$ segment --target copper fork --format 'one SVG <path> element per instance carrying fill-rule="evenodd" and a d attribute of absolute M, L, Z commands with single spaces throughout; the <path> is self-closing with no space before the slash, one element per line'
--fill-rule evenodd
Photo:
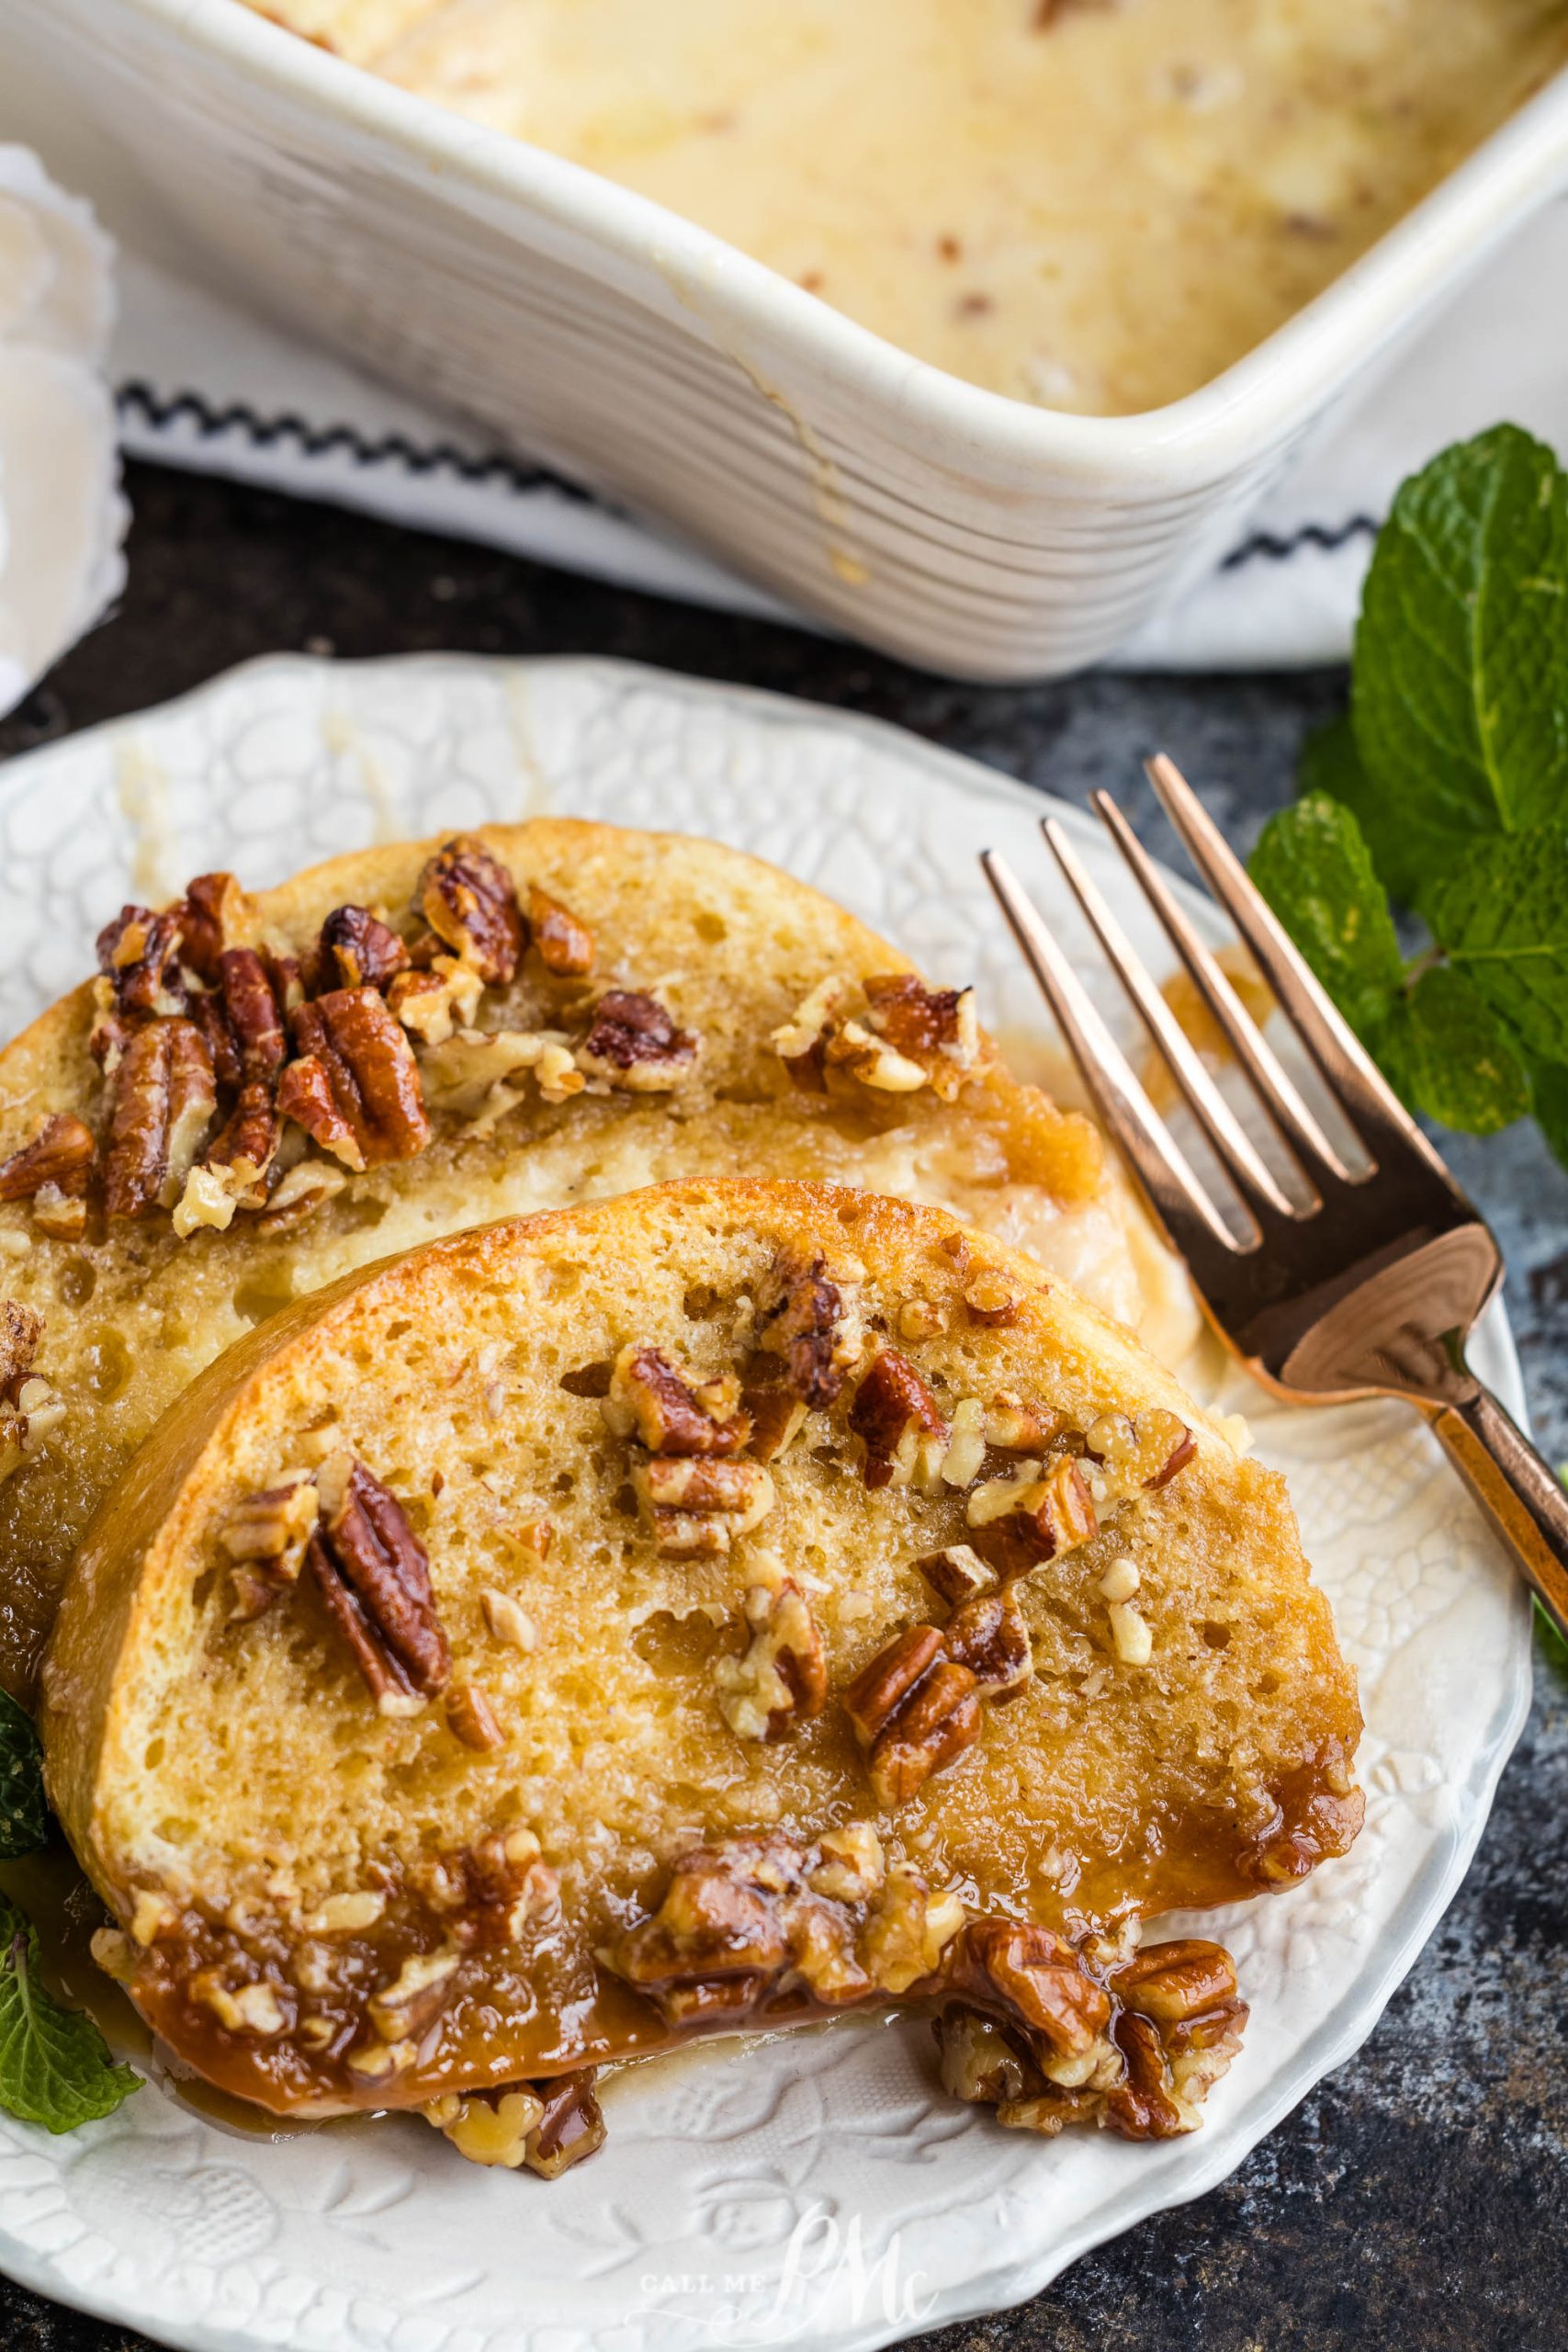
<path fill-rule="evenodd" d="M 1043 820 L 1045 840 L 1244 1214 L 1227 1218 L 1170 1133 L 1064 954 L 1003 857 L 984 852 L 984 871 L 1075 1057 L 1096 1110 L 1192 1279 L 1217 1334 L 1263 1385 L 1289 1402 L 1324 1404 L 1382 1394 L 1406 1399 L 1423 1414 L 1506 1543 L 1555 1626 L 1568 1637 L 1568 1493 L 1465 1358 L 1469 1334 L 1503 1278 L 1496 1240 L 1310 971 L 1179 770 L 1164 755 L 1148 763 L 1150 780 L 1192 861 L 1231 920 L 1370 1165 L 1352 1166 L 1336 1147 L 1108 793 L 1093 801 L 1294 1170 L 1288 1190 L 1215 1082 L 1057 822 Z"/>

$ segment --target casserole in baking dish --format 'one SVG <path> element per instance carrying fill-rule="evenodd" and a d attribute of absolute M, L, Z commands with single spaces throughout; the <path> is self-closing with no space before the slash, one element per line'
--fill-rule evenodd
<path fill-rule="evenodd" d="M 1568 153 L 1568 85 L 1561 73 L 1306 305 L 1201 388 L 1138 414 L 1081 415 L 1006 396 L 901 349 L 773 268 L 633 187 L 378 77 L 229 0 L 9 0 L 0 130 L 30 137 L 104 204 L 121 232 L 706 546 L 793 601 L 860 637 L 931 666 L 995 678 L 1065 671 L 1101 656 L 1231 540 L 1245 512 L 1361 371 L 1561 179 Z M 1550 62 L 1551 13 L 1447 5 L 1445 15 L 1516 24 Z M 1250 147 L 1283 173 L 1289 141 L 1265 121 Z M 1115 28 L 1094 11 L 1049 33 L 1087 42 Z M 1276 301 L 1230 336 L 1235 349 L 1289 304 Z M 1083 405 L 1123 406 L 1151 394 L 1127 387 Z M 1439 51 L 1427 14 L 1405 39 Z M 1376 211 L 1381 221 L 1417 191 L 1421 175 Z M 1500 88 L 1470 133 L 1508 109 Z M 1087 377 L 1106 363 L 1068 356 L 1058 364 Z M 1467 142 L 1458 133 L 1433 153 L 1435 169 Z M 1072 390 L 1047 371 L 1041 389 L 1059 401 Z M 1355 12 L 1372 28 L 1391 11 Z"/>

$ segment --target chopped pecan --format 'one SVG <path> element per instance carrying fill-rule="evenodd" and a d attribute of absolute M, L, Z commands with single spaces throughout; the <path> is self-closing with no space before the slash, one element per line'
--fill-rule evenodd
<path fill-rule="evenodd" d="M 450 1652 L 435 1610 L 427 1555 L 397 1499 L 360 1462 L 344 1452 L 328 1457 L 317 1474 L 321 1518 L 305 1554 L 314 1580 L 383 1713 L 410 1713 L 444 1687 L 450 1673 Z"/>
<path fill-rule="evenodd" d="M 96 952 L 100 969 L 111 984 L 116 1006 L 125 1015 L 172 1015 L 185 1012 L 187 992 L 178 962 L 183 909 L 177 906 L 159 913 L 129 904 L 97 936 Z"/>
<path fill-rule="evenodd" d="M 820 1713 L 827 1700 L 827 1665 L 821 1634 L 806 1596 L 793 1578 L 781 1575 L 751 1584 L 745 1596 L 743 1614 L 751 1637 L 741 1657 L 719 1658 L 714 1669 L 720 1713 L 739 1737 L 771 1743 Z"/>
<path fill-rule="evenodd" d="M 534 945 L 548 970 L 558 977 L 582 977 L 592 972 L 597 954 L 592 932 L 562 903 L 534 884 L 528 893 L 528 925 Z"/>
<path fill-rule="evenodd" d="M 1042 1454 L 1049 1451 L 1065 1431 L 1066 1417 L 1055 1409 L 1026 1400 L 1012 1391 L 998 1391 L 985 1415 L 984 1432 L 987 1444 L 998 1451 Z"/>
<path fill-rule="evenodd" d="M 825 1409 L 836 1402 L 848 1371 L 859 1359 L 864 1344 L 859 1317 L 847 1304 L 840 1285 L 830 1276 L 825 1258 L 785 1250 L 775 1258 L 759 1291 L 756 1310 L 757 1342 L 761 1350 L 782 1359 L 789 1388 L 811 1409 Z"/>
<path fill-rule="evenodd" d="M 973 1673 L 981 1697 L 1001 1702 L 1017 1696 L 1033 1677 L 1032 1651 L 1027 1626 L 1011 1589 L 973 1597 L 957 1609 L 943 1631 L 943 1646 L 949 1657 Z"/>
<path fill-rule="evenodd" d="M 524 2164 L 539 2177 L 552 2180 L 604 2146 L 606 2134 L 602 2112 L 594 2092 L 596 2070 L 589 2066 L 534 2086 L 544 2106 L 539 2120 L 529 2132 L 525 2143 Z"/>
<path fill-rule="evenodd" d="M 1364 1823 L 1365 1793 L 1354 1785 L 1344 1744 L 1332 1737 L 1265 1792 L 1268 1812 L 1241 1860 L 1242 1874 L 1262 1888 L 1282 1888 L 1309 1874 L 1321 1860 L 1347 1853 Z"/>
<path fill-rule="evenodd" d="M 216 1089 L 210 1051 L 199 1031 L 184 1017 L 154 1021 L 133 1033 L 113 1074 L 108 1138 L 105 1159 L 105 1207 L 110 1218 L 137 1218 L 156 1205 L 172 1208 L 180 1197 L 215 1111 Z"/>
<path fill-rule="evenodd" d="M 416 1156 L 430 1139 L 418 1070 L 404 1034 L 373 988 L 333 990 L 296 1009 L 292 1023 L 300 1057 L 286 1066 L 278 1084 L 277 1105 L 283 1115 L 295 1119 L 317 1143 L 353 1170 Z"/>
<path fill-rule="evenodd" d="M 53 1238 L 77 1240 L 85 1235 L 87 1219 L 87 1203 L 83 1193 L 69 1193 L 60 1185 L 51 1182 L 40 1185 L 32 1201 L 32 1224 L 36 1229 Z"/>
<path fill-rule="evenodd" d="M 956 1488 L 970 1487 L 983 1467 L 987 1453 L 984 1408 L 978 1397 L 969 1396 L 959 1399 L 953 1409 L 950 1440 L 940 1464 L 940 1475 L 942 1485 Z"/>
<path fill-rule="evenodd" d="M 33 1365 L 44 1329 L 41 1317 L 17 1302 L 0 1299 L 0 1485 L 24 1464 L 64 1420 L 67 1408 L 49 1382 L 34 1372 Z"/>
<path fill-rule="evenodd" d="M 490 985 L 504 985 L 513 978 L 524 945 L 524 924 L 512 876 L 478 838 L 462 834 L 448 842 L 426 865 L 416 886 L 415 903 L 434 933 Z"/>
<path fill-rule="evenodd" d="M 440 1046 L 457 1033 L 470 1035 L 483 991 L 484 981 L 474 967 L 453 956 L 436 955 L 431 962 L 396 974 L 387 991 L 388 1006 L 401 1025 L 428 1046 Z"/>
<path fill-rule="evenodd" d="M 857 1387 L 849 1411 L 850 1427 L 865 1443 L 864 1481 L 868 1488 L 878 1489 L 894 1483 L 908 1484 L 916 1472 L 921 1439 L 933 1441 L 937 1467 L 945 1451 L 950 1431 L 933 1396 L 910 1361 L 894 1349 L 884 1349 L 877 1354 Z"/>
<path fill-rule="evenodd" d="M 1019 1300 L 1017 1287 L 1010 1279 L 998 1269 L 983 1267 L 970 1274 L 963 1294 L 966 1315 L 970 1322 L 983 1328 L 1010 1328 L 1018 1321 Z"/>
<path fill-rule="evenodd" d="M 1190 1462 L 1196 1452 L 1196 1441 L 1190 1429 L 1173 1412 L 1158 1408 L 1145 1409 L 1135 1418 L 1114 1410 L 1097 1416 L 1084 1433 L 1085 1456 L 1097 1466 L 1107 1498 L 1119 1500 L 1135 1493 L 1157 1491 Z"/>
<path fill-rule="evenodd" d="M 670 1556 L 716 1556 L 728 1554 L 733 1539 L 754 1529 L 772 1507 L 775 1492 L 770 1473 L 761 1463 L 728 1457 L 666 1454 L 651 1456 L 635 1467 L 632 1483 L 648 1510 L 658 1550 Z"/>
<path fill-rule="evenodd" d="M 0 1203 L 36 1196 L 44 1186 L 52 1185 L 65 1195 L 80 1195 L 85 1190 L 96 1155 L 94 1136 L 80 1119 L 64 1113 L 41 1117 L 28 1142 L 0 1163 Z"/>
<path fill-rule="evenodd" d="M 694 1035 L 679 1028 L 667 1009 L 650 995 L 625 990 L 610 990 L 597 1001 L 589 1033 L 575 1053 L 578 1069 L 600 1085 L 637 1091 L 665 1091 L 681 1085 L 690 1073 L 696 1060 L 697 1042 Z"/>
<path fill-rule="evenodd" d="M 369 1997 L 366 2005 L 368 2018 L 383 2041 L 392 2043 L 423 2034 L 448 2005 L 456 1989 L 454 1981 L 463 1958 L 456 1950 L 441 1949 L 429 1953 L 411 1954 L 402 1961 L 398 1974 Z"/>
<path fill-rule="evenodd" d="M 522 2166 L 528 2139 L 544 2117 L 544 2101 L 533 2086 L 523 2083 L 492 2088 L 445 2094 L 423 2107 L 423 2115 L 466 2160 L 483 2165 L 515 2169 Z"/>
<path fill-rule="evenodd" d="M 864 1996 L 874 1987 L 855 1952 L 855 1920 L 849 1907 L 813 1891 L 810 1881 L 821 1855 L 782 1833 L 767 1833 L 694 1849 L 678 1858 L 658 1911 L 617 1938 L 602 1956 L 615 1972 L 652 1998 L 671 2024 L 694 2029 L 739 2023 L 775 1990 L 798 1981 L 827 2007 Z"/>
<path fill-rule="evenodd" d="M 1036 1476 L 1033 1464 L 1025 1464 L 1018 1476 L 979 1487 L 970 1495 L 965 1513 L 971 1528 L 986 1529 L 988 1544 L 1005 1573 L 1017 1574 L 1058 1556 L 1094 1537 L 1099 1524 L 1093 1499 L 1077 1460 L 1066 1454 L 1054 1457 Z"/>
<path fill-rule="evenodd" d="M 558 1909 L 559 1892 L 557 1873 L 541 1860 L 538 1839 L 531 1831 L 522 1828 L 483 1836 L 468 1847 L 442 1854 L 434 1862 L 416 1867 L 415 1881 L 425 1902 L 439 1920 L 447 1941 L 466 1949 L 521 1943 L 530 1927 L 554 1917 Z"/>
<path fill-rule="evenodd" d="M 285 1229 L 302 1221 L 345 1187 L 348 1179 L 343 1168 L 321 1160 L 304 1160 L 288 1169 L 267 1194 L 265 1205 L 258 1219 L 259 1229 L 268 1233 Z"/>
<path fill-rule="evenodd" d="M 942 1600 L 954 1609 L 993 1589 L 998 1580 L 996 1573 L 968 1544 L 957 1544 L 921 1557 L 914 1565 Z"/>
<path fill-rule="evenodd" d="M 245 1623 L 260 1615 L 297 1582 L 309 1540 L 317 1521 L 319 1505 L 315 1486 L 305 1479 L 251 1495 L 237 1505 L 220 1531 L 220 1543 L 232 1562 L 235 1601 L 231 1616 Z"/>
<path fill-rule="evenodd" d="M 1002 2123 L 1051 2135 L 1071 2122 L 1096 2121 L 1132 2140 L 1166 2139 L 1198 2128 L 1200 2104 L 1238 2049 L 1248 2011 L 1236 1994 L 1234 1963 L 1221 1947 L 1188 1940 L 1152 1948 L 1110 1972 L 1102 1984 L 1085 1958 L 1044 1928 L 984 1921 L 968 1928 L 943 1964 L 943 1984 L 960 1998 L 937 2022 L 944 2085 L 957 2096 L 996 2104 Z"/>
<path fill-rule="evenodd" d="M 238 1083 L 268 1083 L 275 1080 L 284 1065 L 288 1049 L 283 1002 L 264 958 L 254 949 L 240 947 L 225 950 L 219 960 L 219 983 L 226 1020 L 236 1048 Z"/>
<path fill-rule="evenodd" d="M 332 910 L 324 920 L 308 969 L 313 993 L 366 987 L 383 991 L 395 976 L 410 967 L 409 950 L 398 933 L 367 908 L 348 902 Z"/>
<path fill-rule="evenodd" d="M 270 1172 L 279 1147 L 282 1127 L 270 1086 L 257 1079 L 243 1085 L 231 1114 L 209 1147 L 205 1159 L 209 1169 L 220 1175 L 227 1189 L 243 1205 L 259 1207 L 266 1205 L 265 1180 Z"/>
<path fill-rule="evenodd" d="M 448 1725 L 454 1736 L 466 1747 L 480 1752 L 497 1749 L 505 1744 L 505 1736 L 489 1697 L 480 1686 L 471 1681 L 454 1684 L 446 1695 L 446 1710 Z"/>
<path fill-rule="evenodd" d="M 430 1046 L 420 1066 L 430 1108 L 460 1114 L 486 1132 L 522 1101 L 521 1085 L 531 1072 L 546 1102 L 559 1102 L 582 1091 L 586 1081 L 575 1067 L 570 1046 L 559 1033 L 510 1030 L 484 1032 L 463 1028 Z"/>
<path fill-rule="evenodd" d="M 915 973 L 868 977 L 863 985 L 868 1004 L 867 1025 L 901 1056 L 923 1067 L 932 1087 L 944 1100 L 955 1097 L 964 1078 L 978 1059 L 979 1037 L 974 989 L 930 991 Z"/>
<path fill-rule="evenodd" d="M 217 978 L 220 956 L 240 917 L 244 897 L 233 874 L 218 871 L 195 877 L 186 887 L 184 899 L 178 909 L 181 961 L 193 974 L 210 986 Z"/>
<path fill-rule="evenodd" d="M 744 1375 L 741 1396 L 742 1406 L 752 1425 L 748 1449 L 757 1460 L 768 1464 L 779 1458 L 795 1440 L 807 1419 L 807 1407 L 785 1384 L 784 1368 L 777 1358 L 754 1356 Z"/>
<path fill-rule="evenodd" d="M 828 976 L 800 1003 L 791 1020 L 773 1033 L 773 1046 L 784 1065 L 792 1084 L 801 1091 L 821 1093 L 827 1091 L 826 1061 L 829 1040 L 835 1034 L 839 1011 L 851 993 L 851 983 L 839 976 Z"/>
<path fill-rule="evenodd" d="M 874 1792 L 884 1808 L 894 1809 L 917 1792 L 928 1778 L 954 1760 L 978 1737 L 980 1710 L 976 1675 L 966 1666 L 947 1657 L 942 1630 L 919 1624 L 895 1637 L 871 1660 L 844 1692 L 843 1704 L 858 1740 L 866 1751 Z"/>
<path fill-rule="evenodd" d="M 739 1408 L 739 1385 L 733 1378 L 696 1384 L 684 1377 L 660 1349 L 633 1342 L 624 1347 L 616 1357 L 604 1406 L 605 1421 L 620 1435 L 635 1434 L 651 1453 L 687 1455 L 729 1455 L 744 1450 L 752 1432 L 749 1416 Z"/>

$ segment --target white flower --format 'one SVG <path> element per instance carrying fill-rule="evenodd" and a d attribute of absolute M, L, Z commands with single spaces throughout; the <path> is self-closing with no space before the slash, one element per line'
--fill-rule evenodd
<path fill-rule="evenodd" d="M 101 370 L 113 319 L 113 248 L 85 203 L 56 187 L 30 152 L 0 144 L 0 716 L 12 707 L 39 676 L 96 621 L 124 582 L 121 546 L 128 514 L 119 489 L 114 404 Z"/>

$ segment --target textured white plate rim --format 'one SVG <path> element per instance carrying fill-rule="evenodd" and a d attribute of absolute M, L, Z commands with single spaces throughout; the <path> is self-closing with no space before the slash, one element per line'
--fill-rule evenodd
<path fill-rule="evenodd" d="M 1560 72 L 1315 300 L 1213 381 L 1176 402 L 1142 415 L 1102 419 L 1044 410 L 971 384 L 904 352 L 717 236 L 598 174 L 383 82 L 232 0 L 115 0 L 293 97 L 402 150 L 427 171 L 454 174 L 487 196 L 522 201 L 682 288 L 682 299 L 711 298 L 716 314 L 791 345 L 827 379 L 852 386 L 941 444 L 967 472 L 978 456 L 1022 469 L 1067 468 L 1094 481 L 1128 470 L 1149 481 L 1235 467 L 1243 448 L 1261 446 L 1321 404 L 1356 361 L 1375 349 L 1562 176 L 1568 165 L 1568 69 Z"/>
<path fill-rule="evenodd" d="M 1380 1942 L 1377 1961 L 1300 2050 L 1291 2076 L 1264 2087 L 1219 2131 L 1174 2145 L 1179 2163 L 1151 2152 L 1146 2195 L 1112 2195 L 1032 2260 L 1009 2251 L 993 2270 L 974 2273 L 963 2295 L 948 2294 L 930 2327 L 952 2325 L 1030 2299 L 1080 2256 L 1143 2220 L 1201 2197 L 1224 2180 L 1314 2086 L 1359 2049 L 1438 1925 L 1466 1873 L 1487 1820 L 1498 1780 L 1528 1717 L 1532 1690 L 1529 1601 L 1521 1581 L 1513 1590 L 1513 1664 L 1463 1789 L 1456 1823 L 1433 1847 L 1404 1901 L 1401 1932 Z M 153 728 L 245 677 L 318 679 L 324 673 L 452 670 L 522 679 L 576 674 L 615 687 L 644 684 L 663 693 L 741 710 L 760 725 L 833 729 L 870 741 L 972 799 L 992 799 L 1037 816 L 1055 815 L 1079 839 L 1100 842 L 1101 831 L 1087 812 L 879 719 L 771 693 L 592 656 L 527 659 L 436 652 L 340 662 L 291 654 L 264 656 L 231 669 L 164 705 L 107 722 L 17 757 L 0 768 L 0 806 L 22 795 L 86 747 Z M 277 2340 L 276 2325 L 150 2320 L 135 2296 L 61 2278 L 53 2256 L 30 2244 L 0 2217 L 0 2267 L 24 2287 L 188 2352 L 247 2352 Z M 1517 1352 L 1500 1301 L 1483 1321 L 1473 1352 L 1481 1369 L 1522 1423 L 1526 1408 Z M 874 2318 L 860 2327 L 834 2330 L 835 2352 L 873 2352 L 909 2330 Z M 1172 878 L 1189 909 L 1213 926 L 1215 912 L 1204 895 L 1179 875 Z"/>

